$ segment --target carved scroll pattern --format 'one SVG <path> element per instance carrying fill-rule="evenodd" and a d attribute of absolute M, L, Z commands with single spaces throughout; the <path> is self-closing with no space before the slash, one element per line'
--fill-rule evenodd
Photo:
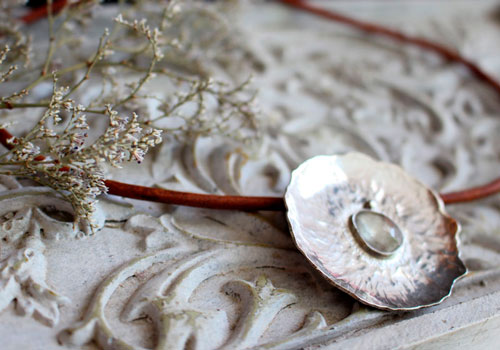
<path fill-rule="evenodd" d="M 242 5 L 242 16 L 251 17 L 252 21 L 242 21 L 239 28 L 248 40 L 248 59 L 233 63 L 234 79 L 249 67 L 258 68 L 256 83 L 261 90 L 260 101 L 264 115 L 262 140 L 245 150 L 222 139 L 198 137 L 185 146 L 168 144 L 157 150 L 148 174 L 140 173 L 141 182 L 168 188 L 219 194 L 282 195 L 292 169 L 311 156 L 356 150 L 380 159 L 398 163 L 431 187 L 448 191 L 488 180 L 500 166 L 498 100 L 459 68 L 413 48 L 399 46 L 308 18 L 302 18 L 300 28 L 289 10 L 266 4 Z M 99 234 L 115 234 L 118 243 L 121 234 L 131 232 L 141 238 L 136 250 L 121 253 L 126 262 L 106 274 L 98 286 L 87 291 L 89 300 L 77 322 L 68 322 L 57 336 L 63 344 L 77 348 L 85 344 L 94 344 L 103 349 L 177 349 L 250 348 L 291 349 L 326 343 L 352 330 L 367 327 L 385 320 L 390 314 L 364 308 L 320 279 L 292 246 L 282 214 L 268 215 L 172 208 L 159 217 L 136 213 L 118 230 L 103 229 Z M 40 201 L 47 193 L 29 193 L 20 200 L 19 193 L 33 190 L 11 183 L 0 193 L 2 204 L 0 237 L 10 241 L 1 244 L 0 287 L 0 312 L 16 299 L 18 308 L 50 325 L 58 322 L 60 305 L 68 300 L 54 293 L 46 278 L 56 266 L 46 266 L 44 242 L 75 237 L 80 230 L 47 214 L 70 210 L 50 196 L 47 206 L 56 206 L 57 211 L 40 209 Z M 450 43 L 500 75 L 499 49 L 487 43 L 498 42 L 500 31 L 479 14 L 466 17 L 452 16 L 429 22 L 415 21 L 389 23 Z M 493 271 L 500 265 L 500 228 L 498 198 L 448 209 L 463 225 L 463 254 L 469 268 L 479 272 Z M 260 16 L 264 5 L 271 21 Z M 130 215 L 120 215 L 119 221 Z M 30 239 L 22 238 L 26 231 Z"/>
<path fill-rule="evenodd" d="M 213 213 L 188 209 L 156 219 L 145 215 L 134 216 L 128 220 L 127 228 L 143 235 L 143 247 L 147 251 L 162 244 L 164 248 L 134 260 L 115 271 L 99 286 L 82 321 L 61 333 L 58 338 L 65 344 L 80 346 L 94 340 L 103 349 L 127 349 L 140 347 L 110 325 L 107 309 L 115 293 L 124 283 L 129 282 L 127 295 L 120 298 L 119 322 L 131 324 L 146 319 L 151 321 L 155 339 L 149 346 L 159 349 L 182 349 L 190 347 L 196 349 L 245 349 L 254 347 L 283 348 L 294 347 L 308 336 L 319 335 L 321 330 L 334 320 L 339 321 L 349 316 L 354 305 L 353 301 L 325 283 L 303 260 L 302 256 L 284 239 L 278 249 L 281 233 L 265 221 L 256 226 L 254 215 L 237 213 L 233 214 Z M 235 222 L 248 225 L 248 236 L 255 235 L 258 241 L 261 234 L 272 232 L 277 242 L 274 246 L 264 242 L 242 242 L 235 242 L 204 236 L 204 232 L 225 232 L 238 229 L 233 226 Z M 193 224 L 189 221 L 194 213 L 210 221 Z M 292 315 L 294 322 L 286 321 L 288 330 L 279 329 L 282 322 Z M 380 321 L 384 317 L 383 313 L 375 313 L 372 322 Z"/>

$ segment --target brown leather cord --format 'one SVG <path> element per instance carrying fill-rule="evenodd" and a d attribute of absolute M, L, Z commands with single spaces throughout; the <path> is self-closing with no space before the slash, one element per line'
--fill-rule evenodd
<path fill-rule="evenodd" d="M 481 80 L 485 82 L 500 94 L 500 82 L 496 81 L 493 77 L 485 72 L 474 62 L 464 57 L 458 52 L 442 45 L 423 38 L 411 36 L 395 30 L 376 24 L 359 20 L 331 11 L 327 10 L 311 5 L 307 1 L 299 0 L 276 0 L 291 7 L 322 17 L 326 19 L 344 24 L 363 31 L 367 33 L 374 34 L 387 37 L 406 44 L 411 44 L 436 53 L 450 61 L 459 63 L 465 66 Z"/>
<path fill-rule="evenodd" d="M 249 197 L 243 196 L 211 195 L 173 191 L 161 189 L 127 184 L 110 180 L 105 181 L 109 194 L 115 194 L 130 198 L 171 204 L 214 209 L 240 210 L 247 211 L 257 211 L 261 210 L 272 211 L 280 211 L 285 210 L 284 200 L 280 197 L 259 197 L 253 196 Z"/>
<path fill-rule="evenodd" d="M 106 179 L 105 183 L 108 188 L 108 193 L 124 197 L 176 205 L 180 205 L 216 209 L 255 211 L 262 210 L 285 210 L 284 198 L 278 197 L 226 196 L 218 195 L 200 194 L 167 190 L 124 183 Z M 423 38 L 410 36 L 383 26 L 351 18 L 347 16 L 311 5 L 305 1 L 299 0 L 275 0 L 291 7 L 334 21 L 345 24 L 368 33 L 384 36 L 403 43 L 411 44 L 436 53 L 450 61 L 459 63 L 465 66 L 478 78 L 486 83 L 500 95 L 500 83 L 481 69 L 478 65 L 464 57 L 457 52 L 446 47 Z M 439 194 L 446 204 L 466 202 L 481 199 L 500 192 L 500 177 L 490 183 L 483 185 L 451 193 Z M 31 23 L 47 15 L 47 9 L 38 8 L 20 19 L 27 24 Z M 0 141 L 6 148 L 11 149 L 13 144 L 6 142 L 14 136 L 4 129 L 0 129 Z M 66 0 L 55 0 L 52 10 L 55 13 L 66 6 Z M 38 160 L 44 160 L 44 156 L 40 155 Z M 68 171 L 61 167 L 60 171 Z"/>
<path fill-rule="evenodd" d="M 44 5 L 35 8 L 30 11 L 19 19 L 26 24 L 29 24 L 34 22 L 47 16 L 48 14 L 48 7 Z M 55 14 L 62 10 L 67 4 L 67 0 L 57 0 L 53 2 L 51 10 L 53 14 Z"/>

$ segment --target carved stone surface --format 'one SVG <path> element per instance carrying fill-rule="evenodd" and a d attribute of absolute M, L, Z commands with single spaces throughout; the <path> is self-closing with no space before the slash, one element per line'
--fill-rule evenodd
<path fill-rule="evenodd" d="M 176 207 L 131 201 L 134 207 L 107 197 L 100 200 L 101 230 L 92 236 L 68 222 L 72 215 L 71 209 L 51 192 L 2 177 L 0 199 L 0 331 L 1 349 L 214 349 L 286 349 L 326 347 L 333 349 L 380 348 L 436 349 L 445 346 L 487 348 L 497 340 L 500 321 L 500 209 L 498 197 L 465 205 L 450 206 L 447 211 L 462 223 L 462 256 L 471 273 L 457 284 L 453 295 L 440 306 L 402 314 L 379 311 L 361 306 L 350 297 L 326 283 L 293 246 L 283 214 L 228 212 Z M 500 128 L 498 98 L 458 67 L 448 64 L 431 54 L 367 35 L 267 2 L 242 3 L 233 22 L 248 43 L 248 57 L 227 67 L 237 78 L 238 72 L 256 70 L 255 84 L 259 87 L 264 129 L 262 141 L 250 152 L 221 139 L 199 137 L 185 147 L 166 145 L 156 150 L 150 161 L 114 174 L 114 179 L 191 191 L 257 195 L 283 195 L 292 170 L 310 156 L 357 151 L 385 161 L 396 162 L 425 184 L 437 190 L 449 191 L 484 182 L 498 175 L 500 144 L 497 136 Z M 460 50 L 500 77 L 499 43 L 500 29 L 497 12 L 491 2 L 375 3 L 342 3 L 318 1 L 320 4 L 434 38 Z"/>

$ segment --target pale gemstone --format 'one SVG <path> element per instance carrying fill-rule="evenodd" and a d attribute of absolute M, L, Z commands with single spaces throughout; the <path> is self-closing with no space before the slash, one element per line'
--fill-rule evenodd
<path fill-rule="evenodd" d="M 370 210 L 362 210 L 352 216 L 352 222 L 355 233 L 368 249 L 376 253 L 383 255 L 390 255 L 396 251 L 401 245 L 403 241 L 403 236 L 401 231 L 395 223 L 391 219 L 384 215 Z"/>

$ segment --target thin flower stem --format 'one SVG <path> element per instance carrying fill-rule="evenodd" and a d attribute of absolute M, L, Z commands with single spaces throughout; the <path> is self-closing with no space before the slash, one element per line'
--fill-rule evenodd
<path fill-rule="evenodd" d="M 41 82 L 47 77 L 47 73 L 52 60 L 52 57 L 55 51 L 56 43 L 54 31 L 54 19 L 53 15 L 63 10 L 66 6 L 66 0 L 61 0 L 57 1 L 54 5 L 52 0 L 47 0 L 46 7 L 45 5 L 44 10 L 38 9 L 31 12 L 32 15 L 28 14 L 28 15 L 21 18 L 22 21 L 27 24 L 31 23 L 42 17 L 46 16 L 48 21 L 49 33 L 49 44 L 45 61 L 41 72 L 39 77 L 34 81 L 27 86 L 24 90 L 29 91 Z"/>
<path fill-rule="evenodd" d="M 92 70 L 98 61 L 101 57 L 103 48 L 105 47 L 106 43 L 106 36 L 104 35 L 100 38 L 97 50 L 92 60 L 87 65 L 87 70 L 83 77 L 72 87 L 64 97 L 65 100 L 86 81 L 89 79 Z"/>
<path fill-rule="evenodd" d="M 44 76 L 46 75 L 52 60 L 52 57 L 54 53 L 56 43 L 54 31 L 54 20 L 52 6 L 52 0 L 47 0 L 47 16 L 49 31 L 49 45 L 47 55 L 44 66 L 42 70 L 41 75 Z"/>
<path fill-rule="evenodd" d="M 13 103 L 6 101 L 2 102 L 0 102 L 0 110 L 3 109 L 12 109 L 33 108 L 46 108 L 50 107 L 48 102 L 44 103 Z M 85 109 L 86 114 L 87 113 L 96 114 L 106 114 L 106 110 L 105 109 L 99 110 L 89 109 Z"/>
<path fill-rule="evenodd" d="M 48 75 L 40 75 L 39 77 L 27 86 L 24 90 L 29 91 L 31 90 L 40 83 L 49 77 Z"/>
<path fill-rule="evenodd" d="M 176 110 L 182 106 L 188 101 L 190 100 L 197 95 L 201 94 L 203 88 L 199 87 L 198 88 L 192 91 L 181 98 L 162 115 L 150 120 L 151 124 L 157 121 L 172 115 Z"/>
<path fill-rule="evenodd" d="M 128 96 L 121 100 L 116 103 L 113 108 L 115 109 L 117 107 L 124 104 L 132 99 L 136 97 L 136 95 L 140 90 L 146 83 L 148 81 L 152 74 L 157 61 L 157 58 L 154 56 L 148 69 L 146 73 L 137 84 L 130 94 Z M 154 44 L 152 45 L 153 53 L 156 49 L 156 46 Z"/>
<path fill-rule="evenodd" d="M 127 68 L 134 71 L 146 73 L 151 69 L 149 67 L 147 68 L 136 66 L 127 62 L 123 62 L 103 61 L 102 62 L 96 61 L 92 67 L 110 67 L 114 66 Z M 159 69 L 152 69 L 151 73 L 159 74 L 167 76 L 171 78 L 188 82 L 194 82 L 194 80 L 189 78 L 189 77 L 178 74 L 165 68 L 161 68 Z M 63 75 L 89 67 L 89 62 L 82 62 L 65 68 L 57 69 L 57 77 L 62 77 Z M 52 77 L 51 75 L 41 75 L 24 89 L 26 90 L 30 90 L 40 83 Z M 18 75 L 14 75 L 14 78 L 18 78 Z"/>
<path fill-rule="evenodd" d="M 100 110 L 86 109 L 85 110 L 86 113 L 97 114 L 104 114 L 102 115 L 106 114 L 106 110 L 104 109 Z"/>

